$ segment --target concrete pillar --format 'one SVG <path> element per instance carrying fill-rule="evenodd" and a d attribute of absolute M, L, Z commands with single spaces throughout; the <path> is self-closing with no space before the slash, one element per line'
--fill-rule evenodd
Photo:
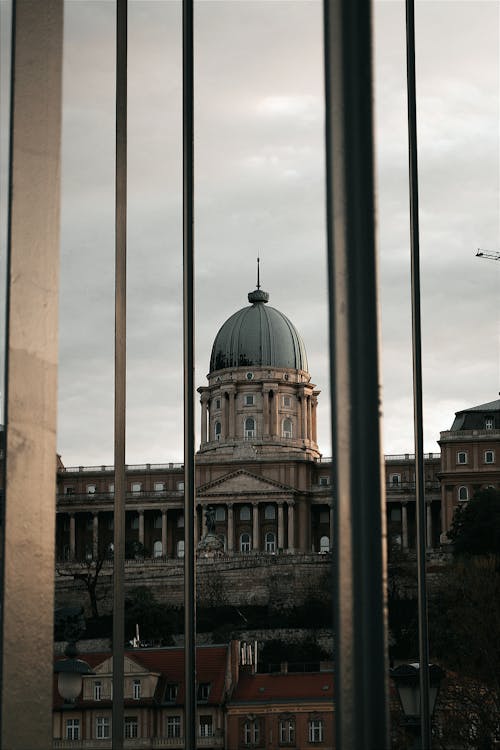
<path fill-rule="evenodd" d="M 427 536 L 426 534 L 427 546 L 428 548 L 432 548 L 433 544 L 433 538 L 432 515 L 432 506 L 431 502 L 427 502 L 426 507 L 426 518 Z"/>
<path fill-rule="evenodd" d="M 402 503 L 401 509 L 402 511 L 402 549 L 407 551 L 408 547 L 408 530 L 407 507 L 407 503 Z"/>
<path fill-rule="evenodd" d="M 227 552 L 234 552 L 234 518 L 233 503 L 228 503 L 227 506 Z"/>
<path fill-rule="evenodd" d="M 98 557 L 98 520 L 99 522 L 98 512 L 94 512 L 93 515 L 92 541 L 92 556 L 95 561 Z"/>
<path fill-rule="evenodd" d="M 76 555 L 76 536 L 75 517 L 75 513 L 69 513 L 69 544 L 70 560 L 74 560 Z"/>
<path fill-rule="evenodd" d="M 293 552 L 295 548 L 295 521 L 294 506 L 295 504 L 293 500 L 287 502 L 288 510 L 288 550 Z"/>
<path fill-rule="evenodd" d="M 167 522 L 167 510 L 162 508 L 162 528 L 161 532 L 162 532 L 161 538 L 162 546 L 162 555 L 166 557 L 168 553 L 167 548 L 167 533 L 168 529 Z"/>
<path fill-rule="evenodd" d="M 252 504 L 252 520 L 253 524 L 252 539 L 252 550 L 260 550 L 259 520 L 259 504 L 256 502 Z"/>
<path fill-rule="evenodd" d="M 144 510 L 139 510 L 138 512 L 139 516 L 139 520 L 138 539 L 141 544 L 144 545 Z"/>
<path fill-rule="evenodd" d="M 278 502 L 278 536 L 277 543 L 278 549 L 283 549 L 284 545 L 284 521 L 283 502 Z"/>

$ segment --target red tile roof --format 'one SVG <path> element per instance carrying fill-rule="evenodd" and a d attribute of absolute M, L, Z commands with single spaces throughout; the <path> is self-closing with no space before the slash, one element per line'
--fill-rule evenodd
<path fill-rule="evenodd" d="M 326 699 L 333 702 L 333 672 L 312 673 L 262 674 L 240 674 L 239 682 L 232 696 L 230 703 L 250 702 L 265 703 L 275 701 L 299 700 L 304 701 Z"/>
<path fill-rule="evenodd" d="M 175 683 L 179 685 L 176 704 L 184 704 L 184 648 L 165 648 L 161 649 L 142 649 L 126 650 L 125 655 L 149 672 L 161 673 L 156 698 L 160 703 L 163 699 L 163 694 L 167 683 Z M 228 646 L 201 646 L 196 649 L 197 684 L 210 683 L 210 692 L 206 704 L 221 704 L 224 698 L 225 679 L 228 650 Z M 89 665 L 93 669 L 112 656 L 111 652 L 79 654 L 78 658 L 85 660 Z M 56 678 L 54 694 L 54 707 L 59 707 L 63 702 L 58 693 Z M 89 701 L 84 701 L 87 706 Z M 136 700 L 133 705 L 138 705 Z"/>

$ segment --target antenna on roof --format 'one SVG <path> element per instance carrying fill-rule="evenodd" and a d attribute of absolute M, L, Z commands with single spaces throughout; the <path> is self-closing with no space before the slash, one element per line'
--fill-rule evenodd
<path fill-rule="evenodd" d="M 260 259 L 261 258 L 257 257 L 257 287 L 256 287 L 259 291 L 260 287 Z"/>

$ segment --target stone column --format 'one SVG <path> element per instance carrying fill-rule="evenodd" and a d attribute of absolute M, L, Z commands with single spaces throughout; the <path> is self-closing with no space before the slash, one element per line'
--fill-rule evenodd
<path fill-rule="evenodd" d="M 202 538 L 204 538 L 207 532 L 206 514 L 205 512 L 206 508 L 202 503 L 201 507 L 202 519 Z"/>
<path fill-rule="evenodd" d="M 252 505 L 252 520 L 253 524 L 252 539 L 252 550 L 260 550 L 259 537 L 259 506 L 257 502 L 253 502 Z"/>
<path fill-rule="evenodd" d="M 408 531 L 407 508 L 407 503 L 405 502 L 401 504 L 402 516 L 402 549 L 407 551 L 408 547 Z"/>
<path fill-rule="evenodd" d="M 312 404 L 312 438 L 315 443 L 317 443 L 317 397 L 313 397 Z"/>
<path fill-rule="evenodd" d="M 302 437 L 305 441 L 308 437 L 307 426 L 307 400 L 306 395 L 303 389 L 301 396 L 301 415 Z"/>
<path fill-rule="evenodd" d="M 98 512 L 94 512 L 93 515 L 92 543 L 92 555 L 94 560 L 98 559 L 98 523 L 99 521 Z"/>
<path fill-rule="evenodd" d="M 294 506 L 295 504 L 293 500 L 287 502 L 288 508 L 288 551 L 293 552 L 295 548 L 295 535 Z"/>
<path fill-rule="evenodd" d="M 226 396 L 225 391 L 221 396 L 221 435 L 220 439 L 223 440 L 227 439 L 228 435 L 228 412 L 229 400 Z"/>
<path fill-rule="evenodd" d="M 229 403 L 228 426 L 228 430 L 227 437 L 234 438 L 236 434 L 235 429 L 235 395 L 236 395 L 234 386 L 228 389 Z"/>
<path fill-rule="evenodd" d="M 69 546 L 70 560 L 74 560 L 76 555 L 76 538 L 75 517 L 75 513 L 69 513 Z"/>
<path fill-rule="evenodd" d="M 427 548 L 431 549 L 433 545 L 433 537 L 432 514 L 432 506 L 431 502 L 427 502 L 426 507 L 426 522 L 427 532 L 426 536 L 427 540 Z"/>
<path fill-rule="evenodd" d="M 199 532 L 198 511 L 198 505 L 195 505 L 194 522 L 194 537 L 195 547 L 198 543 L 199 539 Z"/>
<path fill-rule="evenodd" d="M 231 553 L 234 551 L 234 520 L 233 503 L 228 503 L 227 506 L 227 551 Z"/>
<path fill-rule="evenodd" d="M 167 550 L 167 533 L 168 529 L 167 524 L 167 510 L 162 508 L 162 528 L 161 533 L 162 551 L 162 555 L 166 557 L 168 553 Z"/>
<path fill-rule="evenodd" d="M 278 504 L 278 528 L 277 545 L 278 549 L 283 549 L 284 545 L 284 520 L 283 503 L 281 500 Z"/>
<path fill-rule="evenodd" d="M 204 393 L 200 398 L 201 410 L 201 430 L 200 435 L 201 445 L 207 442 L 207 430 L 208 408 L 207 397 Z"/>
<path fill-rule="evenodd" d="M 309 396 L 307 400 L 307 427 L 308 437 L 311 441 L 313 436 L 312 427 L 312 396 Z"/>
<path fill-rule="evenodd" d="M 263 391 L 263 432 L 264 436 L 269 436 L 270 432 L 269 418 L 270 414 L 269 413 L 269 391 L 266 387 Z"/>
<path fill-rule="evenodd" d="M 138 511 L 139 519 L 138 540 L 143 546 L 144 544 L 144 510 L 140 510 Z"/>
<path fill-rule="evenodd" d="M 279 422 L 279 393 L 277 387 L 273 394 L 273 416 L 272 420 L 274 424 L 273 425 L 271 434 L 280 437 L 281 435 L 281 428 Z"/>
<path fill-rule="evenodd" d="M 329 509 L 329 547 L 330 551 L 333 551 L 334 539 L 334 509 L 333 504 L 330 504 Z"/>

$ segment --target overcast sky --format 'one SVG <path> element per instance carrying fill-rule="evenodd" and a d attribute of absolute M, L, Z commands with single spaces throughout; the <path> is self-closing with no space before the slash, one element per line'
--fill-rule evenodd
<path fill-rule="evenodd" d="M 203 1 L 195 3 L 195 38 L 196 382 L 205 385 L 212 342 L 223 321 L 247 303 L 246 294 L 255 286 L 256 256 L 261 256 L 261 280 L 271 303 L 291 319 L 305 340 L 311 376 L 320 390 L 319 441 L 323 455 L 330 455 L 324 191 L 322 33 L 320 1 Z M 437 452 L 439 431 L 450 427 L 455 410 L 495 399 L 499 390 L 500 264 L 474 258 L 476 247 L 499 250 L 499 2 L 417 2 L 416 11 L 423 337 L 425 450 Z M 182 461 L 181 178 L 181 4 L 172 0 L 129 0 L 129 170 L 127 462 Z M 65 4 L 64 100 L 62 192 L 62 253 L 58 448 L 66 465 L 113 463 L 114 69 L 114 2 L 96 0 L 71 0 Z M 404 1 L 375 2 L 376 136 L 383 400 L 383 448 L 386 453 L 413 452 L 404 22 Z"/>

